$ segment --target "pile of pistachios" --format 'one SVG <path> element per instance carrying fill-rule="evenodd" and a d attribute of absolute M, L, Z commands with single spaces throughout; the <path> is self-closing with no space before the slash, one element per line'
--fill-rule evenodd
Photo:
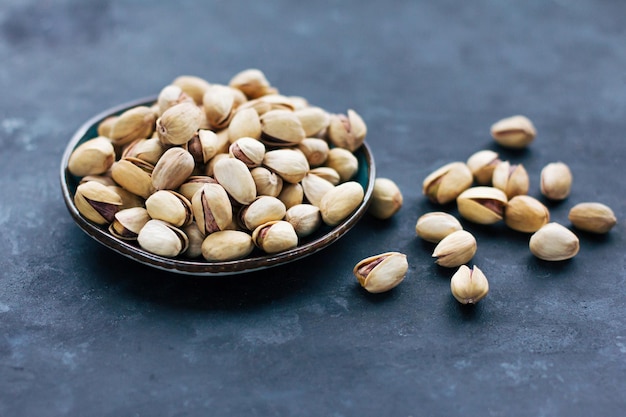
<path fill-rule="evenodd" d="M 230 261 L 246 258 L 257 248 L 269 255 L 293 249 L 323 225 L 335 226 L 344 220 L 364 201 L 364 188 L 353 179 L 359 168 L 359 161 L 353 152 L 362 145 L 367 131 L 366 124 L 354 110 L 347 110 L 346 114 L 336 114 L 312 105 L 303 97 L 281 95 L 259 69 L 247 69 L 237 74 L 226 84 L 213 84 L 195 76 L 180 76 L 161 90 L 155 103 L 137 106 L 103 120 L 98 126 L 97 135 L 76 147 L 68 161 L 68 171 L 80 179 L 74 198 L 76 208 L 88 220 L 104 228 L 119 239 L 136 242 L 143 250 L 165 257 L 203 258 L 207 261 Z"/>

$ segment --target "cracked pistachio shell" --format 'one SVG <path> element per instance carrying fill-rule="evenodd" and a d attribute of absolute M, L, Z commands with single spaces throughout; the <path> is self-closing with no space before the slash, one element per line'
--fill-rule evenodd
<path fill-rule="evenodd" d="M 203 103 L 203 97 L 206 92 L 211 84 L 202 78 L 200 77 L 189 75 L 181 75 L 174 79 L 171 84 L 178 87 L 186 94 L 193 99 L 196 104 L 201 106 Z"/>
<path fill-rule="evenodd" d="M 147 211 L 151 218 L 165 221 L 175 226 L 184 226 L 190 223 L 193 219 L 191 203 L 186 197 L 176 192 L 169 190 L 158 190 L 145 200 L 145 204 Z"/>
<path fill-rule="evenodd" d="M 164 153 L 166 149 L 158 138 L 149 138 L 147 139 L 139 139 L 128 145 L 125 149 L 122 158 L 133 157 L 144 161 L 154 165 Z"/>
<path fill-rule="evenodd" d="M 255 245 L 266 253 L 271 254 L 282 252 L 295 248 L 298 243 L 298 237 L 292 224 L 283 220 L 276 221 L 272 221 L 259 226 L 253 231 L 252 238 Z"/>
<path fill-rule="evenodd" d="M 442 212 L 429 212 L 419 217 L 416 224 L 415 228 L 417 236 L 429 242 L 438 243 L 444 238 L 452 233 L 464 229 L 457 218 L 448 213 Z"/>
<path fill-rule="evenodd" d="M 584 202 L 576 205 L 570 209 L 568 217 L 573 226 L 581 230 L 588 232 L 600 234 L 607 233 L 618 223 L 615 215 L 611 208 L 601 203 L 595 202 Z"/>
<path fill-rule="evenodd" d="M 201 252 L 204 259 L 211 262 L 226 261 L 230 261 L 242 259 L 249 255 L 255 247 L 250 234 L 241 231 L 231 230 L 223 230 L 211 234 L 207 236 L 202 243 L 201 248 Z"/>
<path fill-rule="evenodd" d="M 242 71 L 236 74 L 230 79 L 229 84 L 230 87 L 240 90 L 249 99 L 255 99 L 266 95 L 276 93 L 276 89 L 271 86 L 265 75 L 261 70 L 255 68 L 251 68 Z"/>
<path fill-rule="evenodd" d="M 259 115 L 254 108 L 239 108 L 235 113 L 227 129 L 228 134 L 228 138 L 231 143 L 242 137 L 251 137 L 255 139 L 260 139 L 262 131 Z"/>
<path fill-rule="evenodd" d="M 330 122 L 330 117 L 328 113 L 320 107 L 310 106 L 309 107 L 305 107 L 295 110 L 295 114 L 300 121 L 305 133 L 305 137 L 320 137 L 326 130 Z"/>
<path fill-rule="evenodd" d="M 152 109 L 146 106 L 137 106 L 122 113 L 113 123 L 109 132 L 110 138 L 115 145 L 123 146 L 137 139 L 146 138 L 150 137 L 155 128 L 156 114 Z"/>
<path fill-rule="evenodd" d="M 154 167 L 153 165 L 137 158 L 128 157 L 120 160 L 114 163 L 111 168 L 111 174 L 114 181 L 124 189 L 143 198 L 147 198 L 155 191 L 156 191 L 152 183 L 152 174 Z"/>
<path fill-rule="evenodd" d="M 342 148 L 333 148 L 329 150 L 327 158 L 324 165 L 333 169 L 339 174 L 340 182 L 344 182 L 350 180 L 357 173 L 359 166 L 358 159 L 353 153 L 346 149 Z"/>
<path fill-rule="evenodd" d="M 166 110 L 157 120 L 156 125 L 156 129 L 159 140 L 165 145 L 181 145 L 185 144 L 195 135 L 196 131 L 200 128 L 202 120 L 202 112 L 196 104 L 189 102 L 184 102 L 175 105 Z"/>
<path fill-rule="evenodd" d="M 403 196 L 399 188 L 395 182 L 390 179 L 384 178 L 376 178 L 374 185 L 371 202 L 368 209 L 368 213 L 378 219 L 388 219 L 398 212 L 402 206 L 403 202 Z"/>
<path fill-rule="evenodd" d="M 468 158 L 466 164 L 472 173 L 476 182 L 480 185 L 490 185 L 492 180 L 494 170 L 499 163 L 500 163 L 499 154 L 491 150 L 482 150 L 475 153 Z"/>
<path fill-rule="evenodd" d="M 317 138 L 305 138 L 297 145 L 297 149 L 301 151 L 305 156 L 308 162 L 310 167 L 317 167 L 323 164 L 326 160 L 328 156 L 329 150 L 328 144 L 325 140 Z"/>
<path fill-rule="evenodd" d="M 569 196 L 573 179 L 572 174 L 568 166 L 562 162 L 548 163 L 542 170 L 540 177 L 540 185 L 541 193 L 547 198 L 553 200 L 563 200 Z"/>
<path fill-rule="evenodd" d="M 203 107 L 209 126 L 213 129 L 223 129 L 228 126 L 234 114 L 237 104 L 236 100 L 237 100 L 234 90 L 230 87 L 218 84 L 214 84 L 209 87 L 203 97 Z"/>
<path fill-rule="evenodd" d="M 140 247 L 148 252 L 165 257 L 175 257 L 187 250 L 189 243 L 188 238 L 183 231 L 163 221 L 153 219 L 148 221 L 140 231 L 137 238 Z"/>
<path fill-rule="evenodd" d="M 423 194 L 429 198 L 432 202 L 440 204 L 446 204 L 455 200 L 461 193 L 469 188 L 473 182 L 473 174 L 464 162 L 452 162 L 441 167 L 430 174 L 424 180 L 422 186 Z"/>
<path fill-rule="evenodd" d="M 525 195 L 519 195 L 510 199 L 505 206 L 504 217 L 505 224 L 512 229 L 520 232 L 529 233 L 534 233 L 550 221 L 550 214 L 548 208 L 538 200 L 533 197 Z"/>
<path fill-rule="evenodd" d="M 319 176 L 308 173 L 301 181 L 302 189 L 307 200 L 313 205 L 319 207 L 322 199 L 324 195 L 335 187 L 333 184 Z"/>
<path fill-rule="evenodd" d="M 548 261 L 558 261 L 570 259 L 578 253 L 579 249 L 579 239 L 574 233 L 565 227 L 557 223 L 552 222 L 543 226 L 531 236 L 529 243 L 529 248 L 532 254 L 540 259 Z"/>
<path fill-rule="evenodd" d="M 71 174 L 81 177 L 89 175 L 97 175 L 102 174 L 108 171 L 115 160 L 115 151 L 113 145 L 109 139 L 105 137 L 97 137 L 86 141 L 75 148 L 70 157 L 68 163 L 68 169 Z"/>
<path fill-rule="evenodd" d="M 226 158 L 218 161 L 214 167 L 214 177 L 217 181 L 235 201 L 243 205 L 249 205 L 256 197 L 256 186 L 249 170 L 245 163 L 235 158 Z"/>
<path fill-rule="evenodd" d="M 432 257 L 437 258 L 436 263 L 441 266 L 446 267 L 457 267 L 470 261 L 476 253 L 477 247 L 477 243 L 475 238 L 470 232 L 463 230 L 458 230 L 448 235 L 439 242 L 433 252 Z"/>
<path fill-rule="evenodd" d="M 254 200 L 250 205 L 242 207 L 240 211 L 240 220 L 242 225 L 249 230 L 253 230 L 265 223 L 276 220 L 281 220 L 285 217 L 286 209 L 285 204 L 276 197 L 262 196 Z"/>
<path fill-rule="evenodd" d="M 184 183 L 179 187 L 178 192 L 184 196 L 191 201 L 194 195 L 204 184 L 208 183 L 217 184 L 217 181 L 213 178 L 208 176 L 202 175 L 196 176 L 190 176 L 185 183 Z"/>
<path fill-rule="evenodd" d="M 229 228 L 233 220 L 232 211 L 233 213 L 232 205 L 225 189 L 220 184 L 214 184 L 208 183 L 203 185 L 201 189 L 196 192 L 192 198 L 192 212 L 197 225 L 200 231 L 205 235 Z"/>
<path fill-rule="evenodd" d="M 465 265 L 461 265 L 455 274 L 452 276 L 450 284 L 451 291 L 454 298 L 462 304 L 475 304 L 487 295 L 489 291 L 489 286 L 487 278 L 481 270 L 476 265 L 471 269 Z"/>
<path fill-rule="evenodd" d="M 136 240 L 139 232 L 150 219 L 150 217 L 146 209 L 142 207 L 131 207 L 133 208 L 124 209 L 119 211 L 115 214 L 113 222 L 109 225 L 109 232 L 113 235 L 124 240 Z"/>
<path fill-rule="evenodd" d="M 395 287 L 403 281 L 408 271 L 408 264 L 406 255 L 398 252 L 388 252 L 364 259 L 357 263 L 353 269 L 353 273 L 363 288 L 371 293 L 380 293 L 388 291 Z"/>
<path fill-rule="evenodd" d="M 121 199 L 118 194 L 105 185 L 95 181 L 89 181 L 78 185 L 74 197 L 74 203 L 79 212 L 86 218 L 91 221 L 98 224 L 103 225 L 111 223 L 114 219 L 115 213 L 119 210 L 122 203 Z"/>
<path fill-rule="evenodd" d="M 457 207 L 460 215 L 467 220 L 475 223 L 487 225 L 495 223 L 503 219 L 504 209 L 508 201 L 505 192 L 494 187 L 478 186 L 467 189 L 457 197 Z"/>
<path fill-rule="evenodd" d="M 355 111 L 351 109 L 347 111 L 347 115 L 343 114 L 335 114 L 331 115 L 327 133 L 328 138 L 332 144 L 338 147 L 347 149 L 352 152 L 359 148 L 364 141 L 367 132 L 367 128 L 365 123 L 361 117 Z"/>
<path fill-rule="evenodd" d="M 536 131 L 532 122 L 526 117 L 522 115 L 517 115 L 502 119 L 495 123 L 491 127 L 491 134 L 495 141 L 502 146 L 510 148 L 520 149 L 529 145 L 534 139 L 536 135 Z"/>
<path fill-rule="evenodd" d="M 305 156 L 302 152 L 292 149 L 277 149 L 265 153 L 262 164 L 266 167 L 280 176 L 285 182 L 294 183 L 298 183 L 305 177 L 309 170 L 309 166 Z"/>
<path fill-rule="evenodd" d="M 529 177 L 526 170 L 522 164 L 510 164 L 509 161 L 502 161 L 494 168 L 492 183 L 494 187 L 504 191 L 508 199 L 518 195 L 527 195 L 529 188 Z"/>
<path fill-rule="evenodd" d="M 320 166 L 322 167 L 317 167 L 310 170 L 309 173 L 316 175 L 330 182 L 334 185 L 338 185 L 341 181 L 340 175 L 335 169 L 324 166 Z"/>
<path fill-rule="evenodd" d="M 324 223 L 330 226 L 335 226 L 345 219 L 362 203 L 364 196 L 364 191 L 362 186 L 356 181 L 349 181 L 336 186 L 331 190 L 326 193 L 320 202 L 320 209 Z"/>
<path fill-rule="evenodd" d="M 299 238 L 308 236 L 317 230 L 322 225 L 322 220 L 320 210 L 318 207 L 311 204 L 297 204 L 287 209 L 285 216 L 285 220 L 292 224 Z"/>
<path fill-rule="evenodd" d="M 305 133 L 300 121 L 293 111 L 285 110 L 270 110 L 262 115 L 260 119 L 262 131 L 261 140 L 268 145 L 275 146 L 294 146 L 301 142 L 305 137 Z"/>
<path fill-rule="evenodd" d="M 229 155 L 232 157 L 242 161 L 250 169 L 260 166 L 263 161 L 265 153 L 265 145 L 258 140 L 250 137 L 243 137 L 238 139 L 229 146 Z"/>
<path fill-rule="evenodd" d="M 250 171 L 256 187 L 256 191 L 258 196 L 266 195 L 276 197 L 279 195 L 283 187 L 283 181 L 281 177 L 264 167 L 256 167 Z"/>
<path fill-rule="evenodd" d="M 214 157 L 223 146 L 220 139 L 216 133 L 210 130 L 204 129 L 200 129 L 191 139 L 187 144 L 187 149 L 197 164 L 202 164 L 207 163 L 210 159 Z"/>
<path fill-rule="evenodd" d="M 283 186 L 278 196 L 278 197 L 285 205 L 287 209 L 288 209 L 295 205 L 303 203 L 304 196 L 303 189 L 300 183 L 283 183 Z"/>
<path fill-rule="evenodd" d="M 182 231 L 187 235 L 189 241 L 189 245 L 187 249 L 184 253 L 185 257 L 190 258 L 199 258 L 202 254 L 202 244 L 205 238 L 205 237 L 199 229 L 196 223 L 192 221 L 192 223 L 182 227 Z"/>
<path fill-rule="evenodd" d="M 172 107 L 177 104 L 185 102 L 190 102 L 195 103 L 192 98 L 185 93 L 179 86 L 172 85 L 168 85 L 163 88 L 158 95 L 157 100 L 158 114 L 161 115 L 168 109 Z"/>
<path fill-rule="evenodd" d="M 183 184 L 191 175 L 195 167 L 195 163 L 192 155 L 185 149 L 178 147 L 172 147 L 163 154 L 156 164 L 152 173 L 152 183 L 156 190 L 162 190 L 167 189 L 172 190 L 177 188 Z"/>

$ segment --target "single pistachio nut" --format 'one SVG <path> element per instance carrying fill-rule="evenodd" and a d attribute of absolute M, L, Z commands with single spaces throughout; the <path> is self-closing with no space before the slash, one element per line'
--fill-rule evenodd
<path fill-rule="evenodd" d="M 115 213 L 113 222 L 109 225 L 109 232 L 113 235 L 123 240 L 136 240 L 139 232 L 150 219 L 150 217 L 146 209 L 142 207 L 131 207 L 133 208 L 122 209 Z"/>
<path fill-rule="evenodd" d="M 255 167 L 250 172 L 253 178 L 256 188 L 256 192 L 258 196 L 265 195 L 276 197 L 279 195 L 283 187 L 283 179 L 275 173 L 264 167 Z"/>
<path fill-rule="evenodd" d="M 110 116 L 108 117 L 107 117 L 98 124 L 97 131 L 97 135 L 109 138 L 111 137 L 110 133 L 113 125 L 117 120 L 120 116 Z"/>
<path fill-rule="evenodd" d="M 157 163 L 157 162 L 166 150 L 165 146 L 161 143 L 159 139 L 152 137 L 154 138 L 143 139 L 139 139 L 128 146 L 123 153 L 122 158 L 133 157 L 140 159 L 153 165 Z"/>
<path fill-rule="evenodd" d="M 423 194 L 429 198 L 433 202 L 439 204 L 446 204 L 455 200 L 458 196 L 472 185 L 473 181 L 473 174 L 464 162 L 451 162 L 441 167 L 430 174 L 424 179 L 422 186 Z"/>
<path fill-rule="evenodd" d="M 207 129 L 200 129 L 190 140 L 187 144 L 187 150 L 192 156 L 196 164 L 202 164 L 206 163 L 220 151 L 222 147 L 221 140 L 215 132 Z"/>
<path fill-rule="evenodd" d="M 179 147 L 173 147 L 164 152 L 156 164 L 152 173 L 152 182 L 155 189 L 160 190 L 167 189 L 172 190 L 177 188 L 183 184 L 191 175 L 195 167 L 195 163 L 192 155 L 184 149 Z"/>
<path fill-rule="evenodd" d="M 184 196 L 190 201 L 192 200 L 193 196 L 204 184 L 209 183 L 217 184 L 217 181 L 213 178 L 208 176 L 202 175 L 198 175 L 196 176 L 190 176 L 185 183 L 184 183 L 178 188 L 178 192 Z"/>
<path fill-rule="evenodd" d="M 480 186 L 476 186 L 466 190 L 457 197 L 457 207 L 460 215 L 467 220 L 475 223 L 487 225 L 488 224 L 493 224 L 503 219 L 504 209 L 508 200 L 504 192 L 494 187 Z"/>
<path fill-rule="evenodd" d="M 293 111 L 283 110 L 270 110 L 262 115 L 260 119 L 262 131 L 261 140 L 266 144 L 272 146 L 294 146 L 301 142 L 306 136 L 300 121 Z"/>
<path fill-rule="evenodd" d="M 204 259 L 210 262 L 217 262 L 232 261 L 242 259 L 249 255 L 255 247 L 250 234 L 241 231 L 231 230 L 223 230 L 211 234 L 207 236 L 202 243 L 201 248 L 201 253 Z"/>
<path fill-rule="evenodd" d="M 388 219 L 398 212 L 402 206 L 403 202 L 403 196 L 399 188 L 395 182 L 387 178 L 376 178 L 374 185 L 371 202 L 368 209 L 368 213 L 378 219 Z"/>
<path fill-rule="evenodd" d="M 184 253 L 184 256 L 188 258 L 199 258 L 202 254 L 202 245 L 205 238 L 204 233 L 203 235 L 198 226 L 195 222 L 194 222 L 182 227 L 182 231 L 187 235 L 189 241 L 189 245 L 187 249 Z"/>
<path fill-rule="evenodd" d="M 242 71 L 233 76 L 229 82 L 229 86 L 240 90 L 250 99 L 255 99 L 265 95 L 275 93 L 276 91 L 270 84 L 263 72 L 260 70 L 255 68 L 251 68 Z"/>
<path fill-rule="evenodd" d="M 194 217 L 200 231 L 205 235 L 229 228 L 233 220 L 233 211 L 231 202 L 225 189 L 220 184 L 214 184 L 208 183 L 203 185 L 201 189 L 196 192 L 192 198 L 192 209 Z"/>
<path fill-rule="evenodd" d="M 304 199 L 304 194 L 303 189 L 300 183 L 284 183 L 278 197 L 285 205 L 287 209 L 288 209 L 298 204 L 302 204 Z"/>
<path fill-rule="evenodd" d="M 187 143 L 195 134 L 200 127 L 202 119 L 202 112 L 196 104 L 189 102 L 184 102 L 175 105 L 166 110 L 157 120 L 156 125 L 156 129 L 159 140 L 165 145 L 182 145 Z"/>
<path fill-rule="evenodd" d="M 353 110 L 349 109 L 346 114 L 334 114 L 330 116 L 330 120 L 327 135 L 331 143 L 338 147 L 347 149 L 352 152 L 359 148 L 364 141 L 367 131 L 366 125 L 362 118 Z"/>
<path fill-rule="evenodd" d="M 340 175 L 340 182 L 345 182 L 353 178 L 357 172 L 359 167 L 359 163 L 357 158 L 353 153 L 346 149 L 337 147 L 330 149 L 324 166 L 334 169 Z"/>
<path fill-rule="evenodd" d="M 163 221 L 153 219 L 148 221 L 140 231 L 137 238 L 140 247 L 148 252 L 161 256 L 171 258 L 175 257 L 187 250 L 189 243 L 188 238 L 183 231 Z"/>
<path fill-rule="evenodd" d="M 119 210 L 122 203 L 121 199 L 118 194 L 105 185 L 95 181 L 89 181 L 78 185 L 74 197 L 74 203 L 79 212 L 87 219 L 97 224 L 102 225 L 111 223 L 114 219 L 115 213 Z"/>
<path fill-rule="evenodd" d="M 203 105 L 203 97 L 206 92 L 210 86 L 210 83 L 200 77 L 189 75 L 181 75 L 173 80 L 172 85 L 176 86 L 181 88 L 183 92 L 193 99 L 197 105 Z"/>
<path fill-rule="evenodd" d="M 320 166 L 310 170 L 309 173 L 319 176 L 324 179 L 325 179 L 334 185 L 338 185 L 341 181 L 340 175 L 335 169 L 325 166 Z"/>
<path fill-rule="evenodd" d="M 216 154 L 213 158 L 211 158 L 205 166 L 205 169 L 204 174 L 208 176 L 213 177 L 214 175 L 214 165 L 222 159 L 230 159 L 230 155 L 229 155 L 226 150 L 226 153 L 220 153 Z"/>
<path fill-rule="evenodd" d="M 154 169 L 153 165 L 137 158 L 128 157 L 117 161 L 111 166 L 111 174 L 114 181 L 120 186 L 128 191 L 145 199 L 149 197 L 155 190 L 153 185 L 151 176 Z"/>
<path fill-rule="evenodd" d="M 110 171 L 106 172 L 106 173 L 98 175 L 88 175 L 80 178 L 79 183 L 79 184 L 90 181 L 95 181 L 107 186 L 117 186 L 117 185 L 110 175 Z"/>
<path fill-rule="evenodd" d="M 470 261 L 477 251 L 477 243 L 475 237 L 469 232 L 465 230 L 458 230 L 448 235 L 439 242 L 433 252 L 432 257 L 437 258 L 436 263 L 441 266 L 446 267 L 457 267 Z"/>
<path fill-rule="evenodd" d="M 468 158 L 466 164 L 472 173 L 478 185 L 490 185 L 492 180 L 494 170 L 500 162 L 499 155 L 497 152 L 490 150 L 482 150 L 475 153 Z"/>
<path fill-rule="evenodd" d="M 558 223 L 552 222 L 545 225 L 532 235 L 529 242 L 529 246 L 531 253 L 540 259 L 548 261 L 558 261 L 570 259 L 578 253 L 579 249 L 579 239 L 573 232 Z"/>
<path fill-rule="evenodd" d="M 145 199 L 117 185 L 107 185 L 107 187 L 119 195 L 122 201 L 122 205 L 120 206 L 120 210 L 135 207 L 144 207 Z"/>
<path fill-rule="evenodd" d="M 522 164 L 512 164 L 508 161 L 503 161 L 498 164 L 493 172 L 492 183 L 494 187 L 504 191 L 508 199 L 518 195 L 524 195 L 528 193 L 529 187 L 529 176 Z"/>
<path fill-rule="evenodd" d="M 297 149 L 299 149 L 305 156 L 308 162 L 310 167 L 317 167 L 323 164 L 326 160 L 328 156 L 329 150 L 328 144 L 325 140 L 317 138 L 311 138 L 309 137 L 304 139 L 297 145 Z"/>
<path fill-rule="evenodd" d="M 370 293 L 380 293 L 388 291 L 400 284 L 406 276 L 408 269 L 408 264 L 406 255 L 398 252 L 389 252 L 366 258 L 357 263 L 353 269 L 353 273 L 363 288 Z"/>
<path fill-rule="evenodd" d="M 302 152 L 292 149 L 278 149 L 266 152 L 262 164 L 266 167 L 280 176 L 285 182 L 294 183 L 300 182 L 306 175 L 310 168 L 306 159 L 306 158 Z"/>
<path fill-rule="evenodd" d="M 260 139 L 262 131 L 259 115 L 254 108 L 239 108 L 233 116 L 227 129 L 229 140 L 231 143 L 242 137 L 251 137 L 255 139 Z"/>
<path fill-rule="evenodd" d="M 547 198 L 551 200 L 563 200 L 569 196 L 573 179 L 572 174 L 568 166 L 562 162 L 548 163 L 542 170 L 540 178 L 540 185 L 541 193 Z"/>
<path fill-rule="evenodd" d="M 160 116 L 168 109 L 172 107 L 177 104 L 185 102 L 191 102 L 195 103 L 192 98 L 183 91 L 181 87 L 174 85 L 168 85 L 163 88 L 158 95 L 157 99 L 158 113 Z"/>
<path fill-rule="evenodd" d="M 116 119 L 112 125 L 109 133 L 109 137 L 115 145 L 122 146 L 132 142 L 137 139 L 150 137 L 155 128 L 156 115 L 152 109 L 146 106 L 137 106 L 125 111 Z"/>
<path fill-rule="evenodd" d="M 417 236 L 429 242 L 438 243 L 447 236 L 456 231 L 463 230 L 463 227 L 457 218 L 450 214 L 445 212 L 429 212 L 419 217 L 416 224 L 415 228 Z"/>
<path fill-rule="evenodd" d="M 526 117 L 522 115 L 517 115 L 502 119 L 495 123 L 491 127 L 491 134 L 495 141 L 502 146 L 510 148 L 520 149 L 529 145 L 535 138 L 536 134 L 536 130 L 532 122 Z"/>
<path fill-rule="evenodd" d="M 217 181 L 235 201 L 243 205 L 249 205 L 256 197 L 256 186 L 250 172 L 244 162 L 234 158 L 226 158 L 217 162 L 214 167 L 214 177 Z"/>
<path fill-rule="evenodd" d="M 297 204 L 287 209 L 284 220 L 292 224 L 299 238 L 302 238 L 310 235 L 316 231 L 321 226 L 322 220 L 320 210 L 318 207 L 311 204 Z"/>
<path fill-rule="evenodd" d="M 325 110 L 319 107 L 311 106 L 306 106 L 295 111 L 295 114 L 300 121 L 305 133 L 305 136 L 309 138 L 316 137 L 321 137 L 329 125 L 330 121 L 330 116 Z"/>
<path fill-rule="evenodd" d="M 89 175 L 98 175 L 107 172 L 111 167 L 115 159 L 115 151 L 111 142 L 108 138 L 100 136 L 86 141 L 74 149 L 68 161 L 68 169 L 71 174 L 81 177 Z"/>
<path fill-rule="evenodd" d="M 362 186 L 356 181 L 349 181 L 336 186 L 331 190 L 327 192 L 321 200 L 319 206 L 324 223 L 330 226 L 335 226 L 348 217 L 363 202 L 364 196 L 364 191 Z"/>
<path fill-rule="evenodd" d="M 248 230 L 253 230 L 265 223 L 276 220 L 281 220 L 285 217 L 286 209 L 285 204 L 276 197 L 264 196 L 260 196 L 249 205 L 243 206 L 240 212 L 240 216 L 241 224 Z"/>
<path fill-rule="evenodd" d="M 601 203 L 595 202 L 584 202 L 576 205 L 570 209 L 568 217 L 573 226 L 580 230 L 593 233 L 601 234 L 609 232 L 617 223 L 617 219 L 611 208 Z"/>
<path fill-rule="evenodd" d="M 220 84 L 213 84 L 208 88 L 203 97 L 203 106 L 207 121 L 210 127 L 215 130 L 223 129 L 228 126 L 234 114 L 237 104 L 237 100 L 234 89 Z"/>
<path fill-rule="evenodd" d="M 331 190 L 335 187 L 333 184 L 326 180 L 321 177 L 308 173 L 301 181 L 301 183 L 304 194 L 309 203 L 315 206 L 319 207 L 322 199 L 327 192 Z"/>
<path fill-rule="evenodd" d="M 238 139 L 229 146 L 229 153 L 231 157 L 241 160 L 250 169 L 260 166 L 265 155 L 265 145 L 258 140 L 250 137 L 243 137 Z"/>
<path fill-rule="evenodd" d="M 476 265 L 471 269 L 465 265 L 461 265 L 455 274 L 452 276 L 450 284 L 452 294 L 456 300 L 463 304 L 475 304 L 486 296 L 489 291 L 489 286 L 487 278 L 481 270 Z"/>
<path fill-rule="evenodd" d="M 295 248 L 298 243 L 298 237 L 292 224 L 283 220 L 276 221 L 272 221 L 259 226 L 253 231 L 252 238 L 255 245 L 266 253 L 271 254 L 282 252 Z"/>
<path fill-rule="evenodd" d="M 145 204 L 148 213 L 151 218 L 165 221 L 177 227 L 188 225 L 193 221 L 193 217 L 191 203 L 186 197 L 176 192 L 169 190 L 158 190 L 146 199 Z"/>
<path fill-rule="evenodd" d="M 550 221 L 550 214 L 548 208 L 538 200 L 533 197 L 525 195 L 517 195 L 509 200 L 505 206 L 504 217 L 505 224 L 512 229 L 520 232 L 529 233 L 534 233 Z"/>

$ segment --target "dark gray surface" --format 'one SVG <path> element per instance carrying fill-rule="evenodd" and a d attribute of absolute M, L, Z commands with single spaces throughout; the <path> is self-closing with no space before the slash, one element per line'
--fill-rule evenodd
<path fill-rule="evenodd" d="M 290 1 L 71 1 L 3 0 L 0 6 L 0 306 L 0 416 L 154 416 L 239 415 L 256 416 L 440 416 L 461 415 L 512 416 L 615 416 L 623 414 L 626 364 L 626 292 L 624 171 L 626 119 L 626 3 L 617 1 L 359 1 L 296 2 Z M 145 268 L 106 250 L 74 225 L 62 202 L 57 173 L 63 149 L 75 129 L 89 117 L 113 105 L 155 93 L 179 74 L 195 74 L 214 82 L 226 82 L 234 73 L 249 67 L 259 67 L 283 93 L 301 95 L 332 112 L 355 108 L 369 125 L 368 142 L 374 150 L 379 175 L 396 180 L 405 195 L 404 208 L 388 223 L 367 218 L 330 249 L 287 266 L 239 277 L 194 279 Z M 478 237 L 479 251 L 474 259 L 491 281 L 491 293 L 475 308 L 461 308 L 448 292 L 450 271 L 433 266 L 429 246 L 413 236 L 418 216 L 436 208 L 421 196 L 421 180 L 435 168 L 493 145 L 487 130 L 494 120 L 517 113 L 527 114 L 536 124 L 539 136 L 526 153 L 501 152 L 503 157 L 524 164 L 531 178 L 531 195 L 538 196 L 539 169 L 550 161 L 568 162 L 576 180 L 569 200 L 551 207 L 553 219 L 569 226 L 566 213 L 575 202 L 594 200 L 611 205 L 621 222 L 606 238 L 581 235 L 581 253 L 572 261 L 554 264 L 537 261 L 527 251 L 527 237 L 498 226 L 488 228 L 465 225 Z M 392 249 L 406 253 L 411 267 L 405 281 L 393 291 L 373 297 L 360 289 L 350 270 L 359 259 Z"/>

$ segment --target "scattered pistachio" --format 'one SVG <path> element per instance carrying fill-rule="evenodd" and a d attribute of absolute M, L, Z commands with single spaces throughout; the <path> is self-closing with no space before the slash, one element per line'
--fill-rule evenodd
<path fill-rule="evenodd" d="M 402 206 L 403 202 L 403 196 L 399 188 L 395 182 L 387 178 L 376 178 L 374 185 L 371 202 L 367 212 L 378 219 L 388 219 L 398 212 Z"/>
<path fill-rule="evenodd" d="M 213 233 L 207 236 L 202 243 L 201 248 L 201 253 L 204 259 L 208 261 L 230 261 L 244 258 L 250 254 L 254 248 L 254 245 L 250 234 L 241 231 L 231 230 L 225 230 Z"/>
<path fill-rule="evenodd" d="M 570 209 L 568 217 L 573 226 L 580 230 L 593 233 L 602 234 L 607 233 L 618 223 L 615 215 L 611 208 L 601 203 L 595 202 L 584 202 L 576 205 Z"/>
<path fill-rule="evenodd" d="M 450 283 L 451 292 L 455 299 L 462 304 L 475 304 L 487 295 L 489 291 L 489 283 L 483 272 L 476 266 L 471 269 L 465 265 L 461 265 L 457 271 L 452 277 Z"/>
<path fill-rule="evenodd" d="M 448 235 L 438 243 L 433 252 L 432 257 L 437 258 L 436 263 L 441 266 L 450 268 L 464 264 L 471 260 L 475 254 L 477 249 L 477 243 L 475 238 L 470 232 L 463 230 L 458 230 Z"/>
<path fill-rule="evenodd" d="M 403 281 L 408 271 L 408 264 L 406 255 L 398 252 L 388 252 L 364 259 L 357 263 L 353 269 L 353 273 L 363 288 L 371 293 L 380 293 L 388 291 L 395 287 Z"/>
<path fill-rule="evenodd" d="M 456 199 L 460 194 L 471 186 L 473 181 L 473 174 L 464 162 L 452 162 L 441 167 L 430 174 L 424 180 L 422 186 L 423 194 L 427 196 L 432 202 L 440 204 L 446 204 Z"/>
<path fill-rule="evenodd" d="M 417 222 L 415 228 L 417 236 L 429 242 L 438 243 L 444 238 L 452 233 L 464 229 L 458 219 L 450 214 L 443 212 L 429 212 L 420 217 Z"/>
<path fill-rule="evenodd" d="M 472 173 L 476 182 L 480 185 L 490 185 L 492 180 L 494 170 L 500 162 L 499 155 L 497 152 L 490 150 L 482 150 L 475 153 L 468 158 L 466 164 Z"/>
<path fill-rule="evenodd" d="M 529 177 L 525 169 L 522 164 L 512 164 L 508 161 L 502 161 L 494 168 L 492 181 L 493 187 L 497 188 L 505 192 L 507 198 L 511 198 L 517 195 L 527 195 L 529 188 Z"/>
<path fill-rule="evenodd" d="M 525 195 L 518 195 L 509 200 L 505 206 L 504 217 L 505 224 L 512 229 L 520 232 L 529 233 L 534 233 L 550 221 L 550 214 L 548 208 L 538 200 L 533 197 Z"/>
<path fill-rule="evenodd" d="M 529 243 L 530 251 L 537 257 L 543 260 L 550 261 L 558 261 L 570 259 L 578 253 L 579 249 L 579 239 L 575 234 L 565 227 L 557 223 L 553 222 L 543 226 L 531 236 Z"/>
<path fill-rule="evenodd" d="M 467 189 L 457 197 L 457 203 L 459 214 L 464 218 L 472 222 L 480 224 L 492 224 L 502 220 L 504 213 L 504 208 L 508 200 L 504 192 L 494 187 L 480 186 Z"/>
<path fill-rule="evenodd" d="M 115 151 L 110 139 L 100 136 L 93 139 L 88 140 L 77 147 L 72 154 L 68 162 L 68 169 L 73 175 L 83 177 L 89 175 L 98 175 L 107 172 L 111 167 L 115 159 Z"/>
<path fill-rule="evenodd" d="M 517 115 L 502 119 L 495 123 L 491 127 L 491 135 L 497 143 L 505 147 L 518 149 L 526 147 L 535 139 L 536 133 L 534 125 L 527 117 L 521 115 Z"/>
<path fill-rule="evenodd" d="M 546 165 L 541 172 L 541 184 L 540 182 L 541 193 L 547 198 L 553 200 L 562 200 L 568 197 L 570 193 L 573 178 L 569 168 L 564 162 L 554 162 Z"/>

